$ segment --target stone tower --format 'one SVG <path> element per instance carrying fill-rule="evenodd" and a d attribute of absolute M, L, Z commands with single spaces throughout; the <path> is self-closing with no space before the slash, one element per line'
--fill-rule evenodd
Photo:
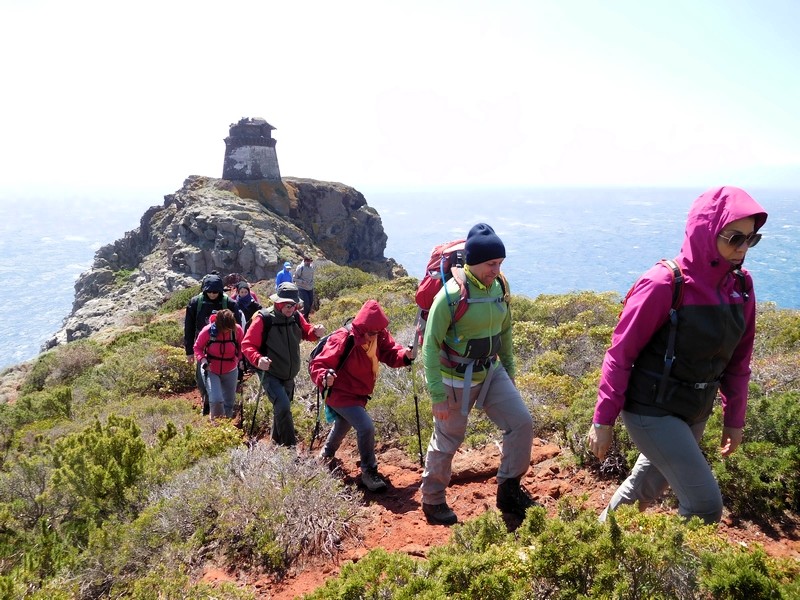
<path fill-rule="evenodd" d="M 225 138 L 226 148 L 222 178 L 230 180 L 262 180 L 280 181 L 281 179 L 275 147 L 277 141 L 271 137 L 271 131 L 275 128 L 262 118 L 242 118 L 239 122 L 230 125 L 229 136 Z"/>

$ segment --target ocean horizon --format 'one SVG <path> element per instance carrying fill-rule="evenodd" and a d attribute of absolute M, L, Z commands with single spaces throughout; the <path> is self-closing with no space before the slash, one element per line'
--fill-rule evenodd
<path fill-rule="evenodd" d="M 637 277 L 659 259 L 673 257 L 680 249 L 687 212 L 692 201 L 705 190 L 670 188 L 565 188 L 381 190 L 360 189 L 370 206 L 379 212 L 388 240 L 384 255 L 395 259 L 412 277 L 422 277 L 432 246 L 448 240 L 464 237 L 471 226 L 481 221 L 491 224 L 506 245 L 507 255 L 503 269 L 509 279 L 512 292 L 530 297 L 587 290 L 624 294 Z M 0 322 L 0 341 L 8 350 L 0 356 L 0 369 L 35 358 L 44 342 L 56 332 L 71 311 L 76 278 L 91 267 L 97 250 L 138 227 L 142 215 L 150 206 L 163 206 L 163 198 L 155 196 L 59 197 L 53 195 L 23 200 L 0 192 L 0 283 L 10 292 L 0 304 L 9 318 Z M 746 265 L 753 275 L 758 302 L 771 302 L 781 308 L 800 309 L 800 266 L 794 244 L 800 229 L 800 190 L 752 190 L 748 190 L 770 213 L 761 243 L 748 253 Z"/>

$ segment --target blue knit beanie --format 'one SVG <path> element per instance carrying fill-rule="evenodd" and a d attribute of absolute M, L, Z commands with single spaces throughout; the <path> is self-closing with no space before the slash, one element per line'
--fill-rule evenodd
<path fill-rule="evenodd" d="M 471 228 L 468 234 L 465 245 L 465 256 L 467 265 L 476 265 L 491 260 L 506 257 L 505 248 L 503 243 L 494 231 L 492 227 L 484 223 L 479 223 Z"/>

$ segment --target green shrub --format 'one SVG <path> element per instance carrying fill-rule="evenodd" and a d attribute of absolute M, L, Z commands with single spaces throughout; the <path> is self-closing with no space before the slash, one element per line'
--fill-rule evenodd
<path fill-rule="evenodd" d="M 314 280 L 314 293 L 321 300 L 332 300 L 349 291 L 355 290 L 367 284 L 376 282 L 380 279 L 378 276 L 364 272 L 359 269 L 337 265 L 333 263 L 325 263 L 316 269 Z"/>
<path fill-rule="evenodd" d="M 797 352 L 800 348 L 800 311 L 779 309 L 773 304 L 765 303 L 758 306 L 757 319 L 757 333 L 754 346 L 754 356 L 759 357 L 766 357 L 776 353 Z"/>
<path fill-rule="evenodd" d="M 48 386 L 69 384 L 89 369 L 101 361 L 103 352 L 101 347 L 95 342 L 88 340 L 82 340 L 60 346 L 48 352 L 39 355 L 20 390 L 23 394 L 42 390 Z"/>
<path fill-rule="evenodd" d="M 732 600 L 772 599 L 789 598 L 781 593 L 779 582 L 772 579 L 766 555 L 759 548 L 751 552 L 729 552 L 720 557 L 706 554 L 703 566 L 705 572 L 701 582 L 701 589 L 708 592 L 713 598 L 724 598 Z"/>
<path fill-rule="evenodd" d="M 195 384 L 195 368 L 187 363 L 185 353 L 182 348 L 164 345 L 149 339 L 143 339 L 136 342 L 119 347 L 96 370 L 93 376 L 103 387 L 122 395 L 154 393 L 177 393 L 191 389 Z"/>
<path fill-rule="evenodd" d="M 97 524 L 111 515 L 125 512 L 130 506 L 127 492 L 136 485 L 144 470 L 145 445 L 140 436 L 140 430 L 132 418 L 119 418 L 111 414 L 104 426 L 99 420 L 81 433 L 69 435 L 57 441 L 53 450 L 53 488 L 72 501 L 74 514 L 78 519 Z"/>
<path fill-rule="evenodd" d="M 201 293 L 201 289 L 200 285 L 197 285 L 174 292 L 161 306 L 158 312 L 161 313 L 169 313 L 186 308 L 193 297 Z"/>
<path fill-rule="evenodd" d="M 800 395 L 798 392 L 751 397 L 748 408 L 748 418 L 741 447 L 733 454 L 724 458 L 718 453 L 722 434 L 722 411 L 716 410 L 709 420 L 702 445 L 721 488 L 726 506 L 739 516 L 770 517 L 780 517 L 785 510 L 797 511 L 800 505 Z"/>
<path fill-rule="evenodd" d="M 115 351 L 125 346 L 142 342 L 144 340 L 148 340 L 160 344 L 183 349 L 183 328 L 182 324 L 175 321 L 167 320 L 163 320 L 148 323 L 139 330 L 125 332 L 116 337 L 108 346 L 109 350 Z"/>
<path fill-rule="evenodd" d="M 60 386 L 49 388 L 45 390 L 28 393 L 19 397 L 13 405 L 0 405 L 0 430 L 8 429 L 9 433 L 13 434 L 23 425 L 41 420 L 67 418 L 72 417 L 73 396 L 71 387 Z"/>
<path fill-rule="evenodd" d="M 74 576 L 88 586 L 107 581 L 114 590 L 131 589 L 133 582 L 147 576 L 160 564 L 169 572 L 179 572 L 183 566 L 200 563 L 210 552 L 226 558 L 237 569 L 258 567 L 280 573 L 301 556 L 333 555 L 343 542 L 355 535 L 360 509 L 360 495 L 330 476 L 326 468 L 316 460 L 298 461 L 294 450 L 257 443 L 252 449 L 239 448 L 215 458 L 202 460 L 172 478 L 149 495 L 150 503 L 130 525 L 107 521 L 102 528 L 92 532 L 84 561 Z"/>

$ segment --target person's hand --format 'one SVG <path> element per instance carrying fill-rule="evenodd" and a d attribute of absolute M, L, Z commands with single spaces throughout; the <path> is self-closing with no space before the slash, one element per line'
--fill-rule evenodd
<path fill-rule="evenodd" d="M 594 422 L 590 427 L 587 437 L 587 441 L 589 448 L 598 460 L 602 460 L 606 457 L 607 452 L 611 445 L 613 437 L 613 427 L 609 426 L 595 427 Z"/>
<path fill-rule="evenodd" d="M 314 333 L 316 337 L 320 338 L 324 336 L 326 331 L 326 327 L 322 324 L 318 324 L 313 327 L 313 333 Z"/>
<path fill-rule="evenodd" d="M 417 354 L 417 346 L 413 344 L 409 344 L 407 347 L 406 351 L 406 355 L 409 360 L 412 361 L 416 358 Z"/>
<path fill-rule="evenodd" d="M 432 405 L 432 411 L 434 418 L 441 420 L 447 420 L 449 417 L 449 409 L 447 400 L 442 402 L 434 403 Z"/>
<path fill-rule="evenodd" d="M 270 367 L 272 360 L 265 356 L 261 356 L 258 361 L 258 364 L 256 365 L 259 370 L 268 371 Z"/>
<path fill-rule="evenodd" d="M 720 452 L 723 457 L 726 457 L 734 453 L 741 443 L 743 438 L 743 429 L 741 428 L 723 427 Z"/>
<path fill-rule="evenodd" d="M 204 358 L 200 363 L 200 367 L 203 372 L 207 373 L 209 368 L 207 359 L 206 361 Z"/>
<path fill-rule="evenodd" d="M 187 362 L 190 365 L 194 364 L 195 360 L 195 356 L 192 354 L 190 354 L 186 356 Z"/>
<path fill-rule="evenodd" d="M 336 374 L 333 369 L 329 369 L 324 379 L 324 383 L 325 387 L 332 387 L 334 383 L 336 378 Z"/>
<path fill-rule="evenodd" d="M 405 365 L 409 366 L 413 364 L 414 359 L 416 355 L 412 350 L 410 346 L 404 349 L 403 361 Z"/>

